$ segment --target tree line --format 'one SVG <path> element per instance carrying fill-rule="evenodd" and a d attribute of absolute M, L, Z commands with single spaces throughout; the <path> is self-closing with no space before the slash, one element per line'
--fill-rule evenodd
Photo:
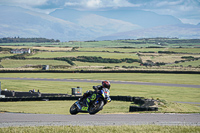
<path fill-rule="evenodd" d="M 66 57 L 58 58 L 54 58 L 54 60 L 59 60 L 68 62 L 70 65 L 76 65 L 72 62 L 75 61 L 86 62 L 101 63 L 120 63 L 124 62 L 129 63 L 137 62 L 141 63 L 142 61 L 139 59 L 125 58 L 121 59 L 117 59 L 105 58 L 93 56 L 79 56 L 77 57 Z"/>
<path fill-rule="evenodd" d="M 60 42 L 60 40 L 49 39 L 43 38 L 27 38 L 13 37 L 14 38 L 8 37 L 4 37 L 6 38 L 0 38 L 0 43 L 22 43 L 33 42 L 37 43 L 50 42 Z"/>
<path fill-rule="evenodd" d="M 130 40 L 132 39 L 127 40 L 129 39 L 123 40 L 119 40 L 123 43 L 127 43 L 140 44 L 159 44 L 157 43 L 164 44 L 175 44 L 190 43 L 200 43 L 200 39 L 186 39 L 170 38 L 142 38 L 144 39 Z"/>

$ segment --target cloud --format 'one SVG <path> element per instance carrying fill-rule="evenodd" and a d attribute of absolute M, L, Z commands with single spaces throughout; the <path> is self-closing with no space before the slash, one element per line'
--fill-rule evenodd
<path fill-rule="evenodd" d="M 176 1 L 163 1 L 159 2 L 156 4 L 155 5 L 155 6 L 160 7 L 173 6 L 179 5 L 179 4 L 183 3 L 183 0 L 180 0 Z"/>
<path fill-rule="evenodd" d="M 129 2 L 134 3 L 140 4 L 140 6 L 138 9 L 142 10 L 151 11 L 159 14 L 166 15 L 171 15 L 176 17 L 180 19 L 183 23 L 187 23 L 194 24 L 200 23 L 200 1 L 198 0 L 161 0 L 163 1 L 157 0 L 150 0 L 152 1 L 146 0 L 129 0 Z"/>
<path fill-rule="evenodd" d="M 124 7 L 135 7 L 139 5 L 136 5 L 127 1 L 128 0 L 74 0 L 72 1 L 70 0 L 65 2 L 65 6 L 72 7 L 76 7 L 86 9 L 95 9 L 106 8 L 110 7 L 108 8 Z"/>
<path fill-rule="evenodd" d="M 127 7 L 132 8 L 138 10 L 152 11 L 153 12 L 164 15 L 170 15 L 174 16 L 178 18 L 184 22 L 195 24 L 199 21 L 200 23 L 200 0 L 149 0 L 0 0 L 0 5 L 6 5 L 19 6 L 24 8 L 33 10 L 41 12 L 48 13 L 56 9 L 69 7 L 81 10 L 97 10 L 105 8 L 114 8 Z M 189 21 L 191 18 L 191 22 Z"/>
<path fill-rule="evenodd" d="M 88 6 L 86 7 L 91 7 L 91 8 L 95 7 L 99 7 L 101 4 L 101 0 L 90 0 L 88 1 L 87 1 L 86 5 Z"/>

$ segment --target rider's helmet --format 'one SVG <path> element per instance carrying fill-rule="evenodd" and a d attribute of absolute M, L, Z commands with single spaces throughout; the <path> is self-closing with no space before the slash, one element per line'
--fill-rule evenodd
<path fill-rule="evenodd" d="M 104 81 L 102 81 L 102 85 L 105 89 L 106 88 L 110 89 L 110 82 L 106 80 Z"/>

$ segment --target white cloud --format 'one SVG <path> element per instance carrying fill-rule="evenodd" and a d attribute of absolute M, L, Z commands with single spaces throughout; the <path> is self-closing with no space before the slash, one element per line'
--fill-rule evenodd
<path fill-rule="evenodd" d="M 169 6 L 176 6 L 184 2 L 182 1 L 184 0 L 179 0 L 177 1 L 164 1 L 158 2 L 155 6 L 159 7 L 163 7 L 164 5 L 164 7 Z"/>
<path fill-rule="evenodd" d="M 102 6 L 101 1 L 102 0 L 89 0 L 88 2 L 87 0 L 86 6 L 92 8 L 98 8 Z"/>
<path fill-rule="evenodd" d="M 192 24 L 196 25 L 196 24 L 200 23 L 199 19 L 192 19 L 180 18 L 181 21 L 186 24 Z"/>
<path fill-rule="evenodd" d="M 64 6 L 79 6 L 80 4 L 81 3 L 73 2 L 65 2 Z"/>
<path fill-rule="evenodd" d="M 127 7 L 131 7 L 135 9 L 142 10 L 151 11 L 159 14 L 166 15 L 171 15 L 176 17 L 180 19 L 184 22 L 189 22 L 190 18 L 192 23 L 200 21 L 200 0 L 0 0 L 0 5 L 6 5 L 19 6 L 28 9 L 38 11 L 40 12 L 47 13 L 59 8 L 70 7 L 82 10 L 91 10 L 95 9 L 97 10 L 103 8 L 110 8 Z"/>
<path fill-rule="evenodd" d="M 97 9 L 101 8 L 114 7 L 135 7 L 139 6 L 137 4 L 133 4 L 129 2 L 126 0 L 74 0 L 69 2 L 68 0 L 65 4 L 65 6 L 73 6 L 86 9 Z"/>
<path fill-rule="evenodd" d="M 21 4 L 23 4 L 31 6 L 38 6 L 46 4 L 46 2 L 49 0 L 16 0 L 16 3 Z"/>

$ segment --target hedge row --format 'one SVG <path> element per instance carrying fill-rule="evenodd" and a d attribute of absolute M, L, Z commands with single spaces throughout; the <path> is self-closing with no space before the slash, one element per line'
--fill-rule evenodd
<path fill-rule="evenodd" d="M 0 73 L 164 73 L 181 74 L 200 74 L 200 71 L 169 71 L 161 70 L 163 71 L 155 70 L 113 70 L 109 71 L 105 70 L 106 71 L 102 70 L 81 70 L 71 71 L 55 70 L 1 70 Z"/>
<path fill-rule="evenodd" d="M 141 63 L 141 60 L 139 59 L 125 58 L 121 59 L 117 59 L 105 58 L 93 56 L 79 56 L 77 57 L 66 57 L 58 58 L 54 58 L 54 60 L 58 60 L 65 61 L 72 65 L 75 65 L 72 61 L 88 62 L 101 63 L 120 63 L 124 62 L 129 63 L 137 62 Z"/>

